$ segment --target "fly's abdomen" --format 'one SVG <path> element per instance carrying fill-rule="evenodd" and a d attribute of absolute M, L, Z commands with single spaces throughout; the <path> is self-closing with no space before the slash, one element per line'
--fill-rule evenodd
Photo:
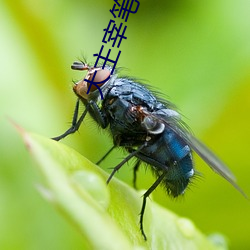
<path fill-rule="evenodd" d="M 167 172 L 166 177 L 163 181 L 163 185 L 164 185 L 169 195 L 176 197 L 184 193 L 185 190 L 190 182 L 190 178 L 194 175 L 193 165 L 191 153 L 189 153 L 189 154 L 179 161 L 176 161 L 169 165 L 169 167 Z"/>
<path fill-rule="evenodd" d="M 169 194 L 175 197 L 181 194 L 183 194 L 189 183 L 191 178 L 194 174 L 193 163 L 191 151 L 189 146 L 174 133 L 170 130 L 165 132 L 165 138 L 168 143 L 168 152 L 170 155 L 170 161 L 167 163 L 168 167 L 167 173 L 163 183 L 167 190 Z"/>
<path fill-rule="evenodd" d="M 143 149 L 137 156 L 137 157 L 151 165 L 154 173 L 159 176 L 165 172 L 165 176 L 162 183 L 165 187 L 167 191 L 170 195 L 175 197 L 183 193 L 190 182 L 190 178 L 194 175 L 193 162 L 190 147 L 182 140 L 171 130 L 165 129 L 163 133 L 156 136 L 148 146 Z"/>

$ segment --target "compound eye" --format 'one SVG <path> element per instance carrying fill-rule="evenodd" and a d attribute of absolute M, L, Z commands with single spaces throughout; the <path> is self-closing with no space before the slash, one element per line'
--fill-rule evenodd
<path fill-rule="evenodd" d="M 90 92 L 97 90 L 97 86 L 100 87 L 106 83 L 109 80 L 110 76 L 110 71 L 106 69 L 93 69 L 93 71 L 91 73 L 89 72 L 85 79 L 89 81 L 87 83 L 88 89 L 90 85 Z"/>

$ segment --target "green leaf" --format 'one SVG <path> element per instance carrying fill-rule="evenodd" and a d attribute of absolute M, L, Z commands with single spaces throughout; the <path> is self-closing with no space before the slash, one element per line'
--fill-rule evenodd
<path fill-rule="evenodd" d="M 225 244 L 219 245 L 215 245 L 202 234 L 189 219 L 179 217 L 175 214 L 158 205 L 150 199 L 148 199 L 144 220 L 144 227 L 148 240 L 145 242 L 139 229 L 139 215 L 142 201 L 141 197 L 143 193 L 135 190 L 118 180 L 114 176 L 109 185 L 106 185 L 108 174 L 74 150 L 56 141 L 23 131 L 19 128 L 25 143 L 30 153 L 38 164 L 39 169 L 43 175 L 46 187 L 39 185 L 39 190 L 47 200 L 53 204 L 81 233 L 85 243 L 82 249 L 103 249 L 114 250 L 146 249 L 226 249 Z"/>

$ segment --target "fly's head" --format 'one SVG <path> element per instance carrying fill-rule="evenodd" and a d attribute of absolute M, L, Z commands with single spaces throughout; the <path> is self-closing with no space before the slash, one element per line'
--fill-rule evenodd
<path fill-rule="evenodd" d="M 87 101 L 94 98 L 92 97 L 94 96 L 99 96 L 99 93 L 102 97 L 101 87 L 105 85 L 104 84 L 108 82 L 111 76 L 111 68 L 107 66 L 103 69 L 100 67 L 89 66 L 89 65 L 82 62 L 74 62 L 71 67 L 72 69 L 77 70 L 86 70 L 87 72 L 86 77 L 76 83 L 75 84 L 73 88 L 74 91 L 77 96 L 81 99 L 85 101 Z"/>

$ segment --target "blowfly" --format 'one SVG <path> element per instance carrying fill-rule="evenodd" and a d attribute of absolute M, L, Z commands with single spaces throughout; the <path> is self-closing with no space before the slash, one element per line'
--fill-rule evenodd
<path fill-rule="evenodd" d="M 134 168 L 134 185 L 136 178 L 136 172 L 142 163 L 146 163 L 151 169 L 156 177 L 156 180 L 143 195 L 143 200 L 140 215 L 140 229 L 145 240 L 146 240 L 146 235 L 143 228 L 143 219 L 147 198 L 155 189 L 161 183 L 171 197 L 176 197 L 183 194 L 189 184 L 195 173 L 192 155 L 193 150 L 216 172 L 228 181 L 239 191 L 244 195 L 242 191 L 235 181 L 235 177 L 222 161 L 215 156 L 208 148 L 191 134 L 182 120 L 174 105 L 168 101 L 158 98 L 156 94 L 149 90 L 147 86 L 131 78 L 118 76 L 118 71 L 109 66 L 92 67 L 83 62 L 74 62 L 71 68 L 75 70 L 84 70 L 88 72 L 85 77 L 74 85 L 73 90 L 78 98 L 76 104 L 71 127 L 63 134 L 52 139 L 57 141 L 78 130 L 87 113 L 89 113 L 96 123 L 103 129 L 108 129 L 112 135 L 113 141 L 113 146 L 101 160 L 103 160 L 114 148 L 119 147 L 125 148 L 128 154 L 113 170 L 107 181 L 108 184 L 116 172 L 127 162 L 132 158 L 137 158 Z M 80 101 L 85 107 L 84 111 L 79 117 L 79 109 Z"/>

